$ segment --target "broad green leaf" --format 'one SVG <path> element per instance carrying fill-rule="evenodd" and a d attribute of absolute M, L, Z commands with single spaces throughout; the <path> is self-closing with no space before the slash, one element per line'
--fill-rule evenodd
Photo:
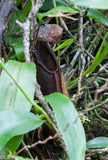
<path fill-rule="evenodd" d="M 104 9 L 108 9 L 108 1 L 106 0 L 64 0 L 71 5 L 74 4 L 75 5 L 82 6 L 90 8 Z"/>
<path fill-rule="evenodd" d="M 24 111 L 12 110 L 4 110 L 6 111 L 1 111 L 0 114 L 0 149 L 2 149 L 9 140 L 11 138 L 17 135 L 21 135 L 33 130 L 37 128 L 44 123 L 43 122 L 43 121 L 37 117 L 32 113 Z"/>
<path fill-rule="evenodd" d="M 108 26 L 108 18 L 106 17 L 105 16 L 103 13 L 96 9 L 89 9 L 87 16 L 96 20 L 102 23 L 107 26 Z"/>
<path fill-rule="evenodd" d="M 2 71 L 0 78 L 0 90 L 3 92 L 0 92 L 0 110 L 14 109 L 30 111 L 31 105 L 27 100 L 20 90 L 18 88 L 11 78 L 8 75 L 5 71 Z M 7 64 L 4 64 L 0 59 L 0 67 L 4 69 L 7 68 L 7 69 L 11 74 L 17 81 L 21 86 L 30 98 L 33 99 L 34 95 L 35 85 L 35 73 L 36 75 L 35 67 L 33 63 L 21 63 L 13 61 L 8 61 Z M 14 153 L 18 147 L 19 144 L 21 139 L 21 136 L 17 136 L 17 137 L 12 138 L 3 149 L 3 150 L 0 154 L 1 156 L 5 156 L 4 155 L 9 153 L 7 153 L 8 151 L 6 150 L 11 150 L 12 153 Z M 14 141 L 14 145 L 10 145 L 13 144 L 13 140 Z M 27 77 L 29 76 L 30 78 Z"/>
<path fill-rule="evenodd" d="M 31 104 L 30 104 L 22 93 L 13 81 L 8 75 L 5 71 L 2 71 L 2 73 L 0 79 L 0 90 L 2 90 L 2 92 L 0 92 L 0 110 L 10 109 L 14 109 L 23 110 L 29 111 L 31 107 Z M 5 64 L 1 61 L 0 60 L 0 65 L 3 69 L 7 68 L 7 69 L 20 85 L 31 99 L 33 99 L 34 95 L 35 85 L 35 73 L 36 75 L 35 67 L 33 63 L 21 63 L 13 61 L 8 61 L 7 64 Z M 17 137 L 12 138 L 3 149 L 4 150 L 0 153 L 2 157 L 3 156 L 6 154 L 9 154 L 7 153 L 8 151 L 6 150 L 11 150 L 12 153 L 14 153 L 18 147 L 19 143 L 21 139 L 21 136 L 17 136 Z M 29 79 L 27 76 L 27 75 L 31 77 Z M 14 145 L 10 145 L 13 144 L 13 140 L 14 141 Z M 5 81 L 5 85 L 4 83 Z"/>
<path fill-rule="evenodd" d="M 15 109 L 28 111 L 30 110 L 32 105 L 29 103 L 23 94 L 19 89 L 17 86 L 4 70 L 3 70 L 0 77 L 0 110 L 11 109 Z M 34 63 L 21 63 L 14 61 L 8 61 L 5 65 L 5 66 L 10 73 L 14 78 L 20 85 L 22 88 L 24 90 L 31 100 L 33 100 L 34 96 L 35 86 L 35 78 L 36 74 L 35 65 Z"/>
<path fill-rule="evenodd" d="M 18 60 L 21 61 L 23 60 L 24 56 L 24 49 L 23 44 L 16 44 L 11 47 L 13 47 Z"/>
<path fill-rule="evenodd" d="M 64 95 L 60 93 L 54 93 L 44 97 L 48 100 L 47 101 L 51 106 L 53 109 L 58 126 L 60 131 L 62 135 L 66 146 L 69 154 L 70 156 L 70 160 L 84 160 L 85 150 L 85 135 L 84 130 L 77 112 L 74 106 L 69 98 Z"/>
<path fill-rule="evenodd" d="M 103 148 L 101 147 L 105 148 L 103 147 L 108 147 L 108 137 L 99 137 L 95 138 L 87 142 L 86 145 L 87 149 L 94 148 Z"/>
<path fill-rule="evenodd" d="M 60 45 L 56 48 L 55 47 L 54 52 L 67 46 L 71 44 L 74 40 L 75 39 L 69 39 L 67 40 Z"/>

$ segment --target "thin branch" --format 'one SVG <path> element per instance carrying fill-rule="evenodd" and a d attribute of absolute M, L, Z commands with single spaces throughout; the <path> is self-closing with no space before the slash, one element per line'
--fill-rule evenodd
<path fill-rule="evenodd" d="M 82 67 L 79 78 L 78 85 L 78 91 L 80 91 L 82 78 L 83 73 L 85 65 L 86 60 L 85 62 L 84 50 L 83 37 L 83 12 L 81 6 L 80 8 L 80 40 L 79 38 L 80 43 L 81 53 Z"/>
<path fill-rule="evenodd" d="M 26 145 L 18 151 L 16 152 L 16 156 L 17 155 L 23 151 L 26 150 L 31 149 L 29 148 L 34 148 L 36 145 L 41 144 L 45 144 L 50 140 L 51 140 L 55 139 L 61 135 L 60 130 L 59 132 L 58 130 L 54 136 L 50 136 L 44 140 L 43 141 L 39 140 L 40 141 L 33 143 L 35 144 L 30 145 Z M 69 126 L 77 122 L 78 118 L 77 116 L 76 119 L 72 122 L 68 123 L 65 128 L 64 128 L 62 132 L 65 132 L 67 130 Z M 69 157 L 68 151 L 67 150 L 66 152 L 68 159 Z M 62 147 L 63 147 L 63 146 L 62 145 Z M 66 149 L 66 148 L 65 147 L 65 149 Z"/>
<path fill-rule="evenodd" d="M 16 22 L 23 30 L 23 39 L 24 37 L 23 42 L 24 48 L 25 60 L 26 62 L 30 62 L 30 56 L 29 52 L 30 44 L 29 40 L 30 32 L 30 23 L 33 24 L 32 21 L 33 23 L 33 15 L 39 11 L 39 9 L 42 5 L 44 1 L 45 0 L 37 0 L 35 5 L 34 0 L 32 0 L 32 8 L 28 15 L 28 17 L 26 21 L 27 22 L 22 23 L 17 20 Z"/>
<path fill-rule="evenodd" d="M 58 137 L 59 133 L 58 131 L 54 136 L 50 136 L 44 140 L 43 141 L 39 140 L 40 141 L 33 143 L 35 144 L 30 145 L 26 145 L 21 149 L 17 152 L 16 151 L 16 155 L 17 155 L 23 151 L 34 147 L 39 144 L 45 144 L 50 140 L 52 140 Z"/>
<path fill-rule="evenodd" d="M 92 107 L 93 108 L 89 108 L 85 110 L 84 111 L 85 114 L 90 111 L 94 110 L 100 107 L 101 106 L 102 106 L 108 103 L 108 97 L 105 101 L 97 105 Z"/>
<path fill-rule="evenodd" d="M 25 60 L 26 62 L 30 62 L 30 58 L 29 49 L 30 45 L 29 41 L 30 29 L 30 21 L 28 18 L 25 23 L 22 23 L 17 20 L 16 22 L 23 30 L 23 39 L 24 37 L 23 41 L 24 51 L 25 56 Z"/>

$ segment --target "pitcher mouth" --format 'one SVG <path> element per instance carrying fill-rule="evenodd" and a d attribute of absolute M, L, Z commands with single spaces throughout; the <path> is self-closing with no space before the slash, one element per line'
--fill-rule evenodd
<path fill-rule="evenodd" d="M 34 55 L 36 59 L 38 64 L 45 70 L 49 73 L 52 74 L 53 74 L 53 73 L 58 71 L 58 65 L 56 57 L 49 43 L 50 42 L 44 42 L 38 41 L 36 45 L 35 52 L 34 50 Z"/>

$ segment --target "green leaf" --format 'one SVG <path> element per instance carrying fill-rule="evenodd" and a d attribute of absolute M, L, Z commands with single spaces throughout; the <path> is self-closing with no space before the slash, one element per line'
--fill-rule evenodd
<path fill-rule="evenodd" d="M 32 6 L 31 0 L 28 0 L 27 5 L 26 3 L 25 7 L 22 12 L 20 16 L 19 17 L 19 21 L 22 21 L 28 13 L 30 10 Z"/>
<path fill-rule="evenodd" d="M 17 86 L 4 70 L 3 70 L 0 77 L 0 110 L 10 109 L 14 109 L 30 111 L 32 105 L 29 103 L 23 94 Z M 34 63 L 21 63 L 14 61 L 8 61 L 5 65 L 6 68 L 18 83 L 19 83 L 23 90 L 24 90 L 31 100 L 33 100 L 34 96 L 35 86 L 35 78 L 36 74 L 35 65 Z"/>
<path fill-rule="evenodd" d="M 15 50 L 14 49 L 10 50 L 10 51 L 7 57 L 7 61 L 10 60 L 14 60 L 16 57 Z"/>
<path fill-rule="evenodd" d="M 65 6 L 59 6 L 52 9 L 52 10 L 65 11 L 63 12 L 71 13 L 77 11 L 73 8 L 72 8 Z M 51 11 L 51 10 L 50 9 L 50 11 Z"/>
<path fill-rule="evenodd" d="M 108 52 L 108 47 L 107 42 L 108 44 L 107 40 L 108 42 L 108 32 L 107 32 L 103 41 L 94 59 L 91 65 L 83 74 L 83 76 L 85 76 L 90 73 L 94 71 L 97 66 L 100 65 L 100 64 L 106 56 Z M 73 88 L 75 87 L 73 86 L 77 86 L 77 83 L 79 79 L 79 77 L 73 80 L 69 83 L 68 84 L 68 85 L 70 89 Z"/>
<path fill-rule="evenodd" d="M 0 58 L 0 67 L 3 69 L 4 68 L 4 64 Z"/>
<path fill-rule="evenodd" d="M 15 3 L 15 5 L 16 7 L 20 5 L 24 0 L 16 0 Z"/>
<path fill-rule="evenodd" d="M 20 13 L 19 9 L 18 11 L 17 11 L 12 15 L 9 17 L 9 20 L 7 25 L 8 27 L 6 31 L 7 36 L 3 36 L 4 40 L 11 46 L 16 43 L 22 43 L 23 41 L 23 37 L 24 36 L 15 34 L 21 31 L 22 31 L 20 27 L 17 25 L 15 25 L 16 20 L 17 20 Z M 16 26 L 14 27 L 12 29 L 12 26 Z"/>
<path fill-rule="evenodd" d="M 23 44 L 16 44 L 14 45 L 13 46 L 14 50 L 17 57 L 18 61 L 22 61 L 24 57 L 24 49 Z"/>
<path fill-rule="evenodd" d="M 93 148 L 97 148 L 108 147 L 108 137 L 98 137 L 96 138 L 95 138 L 87 142 L 86 145 L 87 149 Z"/>
<path fill-rule="evenodd" d="M 68 4 L 72 5 L 75 4 L 73 5 L 83 6 L 88 8 L 92 8 L 103 9 L 108 9 L 108 1 L 106 0 L 64 0 L 68 2 L 66 3 L 70 3 Z"/>
<path fill-rule="evenodd" d="M 37 128 L 44 123 L 43 122 L 43 121 L 37 117 L 33 114 L 29 112 L 24 111 L 12 110 L 7 110 L 5 111 L 1 111 L 0 114 L 0 149 L 2 149 L 8 141 L 11 138 L 17 135 L 21 135 L 33 130 Z"/>
<path fill-rule="evenodd" d="M 75 39 L 69 39 L 67 40 L 60 45 L 56 48 L 55 47 L 54 52 L 67 46 L 71 44 L 74 40 Z"/>
<path fill-rule="evenodd" d="M 42 18 L 47 16 L 50 17 L 57 17 L 55 16 L 60 17 L 61 17 L 61 14 L 59 12 L 61 11 L 71 13 L 76 11 L 72 8 L 63 6 L 59 6 L 57 7 L 56 7 L 44 13 L 37 13 L 36 15 L 40 21 L 41 19 L 42 21 Z"/>
<path fill-rule="evenodd" d="M 1 92 L 0 93 L 0 110 L 15 109 L 21 110 L 30 111 L 31 107 L 31 105 L 13 81 L 4 70 L 3 70 L 0 77 L 0 91 L 3 91 Z M 36 74 L 35 65 L 32 63 L 21 63 L 14 61 L 8 61 L 5 65 L 0 59 L 0 67 L 4 68 L 2 69 L 7 69 L 20 85 L 31 99 L 35 98 L 34 97 L 35 83 L 35 78 Z M 3 151 L 1 151 L 0 155 L 3 157 L 8 154 L 8 150 L 11 150 L 12 153 L 14 153 L 18 147 L 22 136 L 17 136 L 13 138 L 12 138 L 3 149 Z M 14 145 L 10 145 L 14 143 Z M 29 76 L 30 78 L 27 77 Z"/>
<path fill-rule="evenodd" d="M 46 0 L 45 0 L 42 6 L 39 10 L 42 11 L 46 11 L 52 9 L 50 8 L 54 8 L 53 7 L 52 1 Z"/>
<path fill-rule="evenodd" d="M 64 95 L 60 93 L 54 93 L 44 97 L 46 98 L 46 99 L 53 109 L 58 126 L 60 131 L 62 135 L 66 146 L 69 154 L 70 156 L 70 160 L 84 160 L 85 150 L 85 135 L 84 130 L 77 112 L 74 106 L 69 98 Z"/>
<path fill-rule="evenodd" d="M 96 55 L 94 60 L 93 61 L 91 66 L 85 71 L 84 76 L 87 75 L 87 74 L 92 72 L 92 70 L 93 72 L 95 68 L 100 64 L 107 54 L 108 52 L 108 41 L 107 43 L 108 39 L 108 31 L 107 34 L 106 33 L 105 38 L 102 43 Z"/>
<path fill-rule="evenodd" d="M 12 45 L 13 48 L 12 49 L 8 55 L 7 60 L 11 60 L 15 58 L 19 59 L 18 60 L 18 61 L 22 61 L 24 57 L 24 49 L 23 44 L 18 44 L 20 43 Z"/>
<path fill-rule="evenodd" d="M 89 9 L 87 16 L 96 20 L 102 23 L 107 26 L 108 26 L 108 18 L 106 17 L 105 16 L 105 15 L 98 10 L 96 9 Z"/>
<path fill-rule="evenodd" d="M 66 5 L 66 3 L 62 0 L 56 0 L 56 2 L 58 2 L 62 4 L 62 5 Z"/>
<path fill-rule="evenodd" d="M 22 140 L 23 135 L 17 135 L 19 136 L 15 136 L 10 139 L 9 140 L 6 144 L 0 151 L 0 157 L 2 157 L 2 159 L 6 157 L 7 157 L 7 155 L 11 154 L 9 152 L 10 150 L 13 155 L 18 148 L 20 144 L 21 138 Z"/>

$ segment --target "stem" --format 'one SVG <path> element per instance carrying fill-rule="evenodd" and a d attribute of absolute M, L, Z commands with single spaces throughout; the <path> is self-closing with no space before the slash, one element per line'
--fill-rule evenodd
<path fill-rule="evenodd" d="M 52 0 L 54 8 L 56 7 L 56 1 L 54 0 Z M 56 24 L 59 25 L 59 21 L 57 16 L 56 19 Z"/>

